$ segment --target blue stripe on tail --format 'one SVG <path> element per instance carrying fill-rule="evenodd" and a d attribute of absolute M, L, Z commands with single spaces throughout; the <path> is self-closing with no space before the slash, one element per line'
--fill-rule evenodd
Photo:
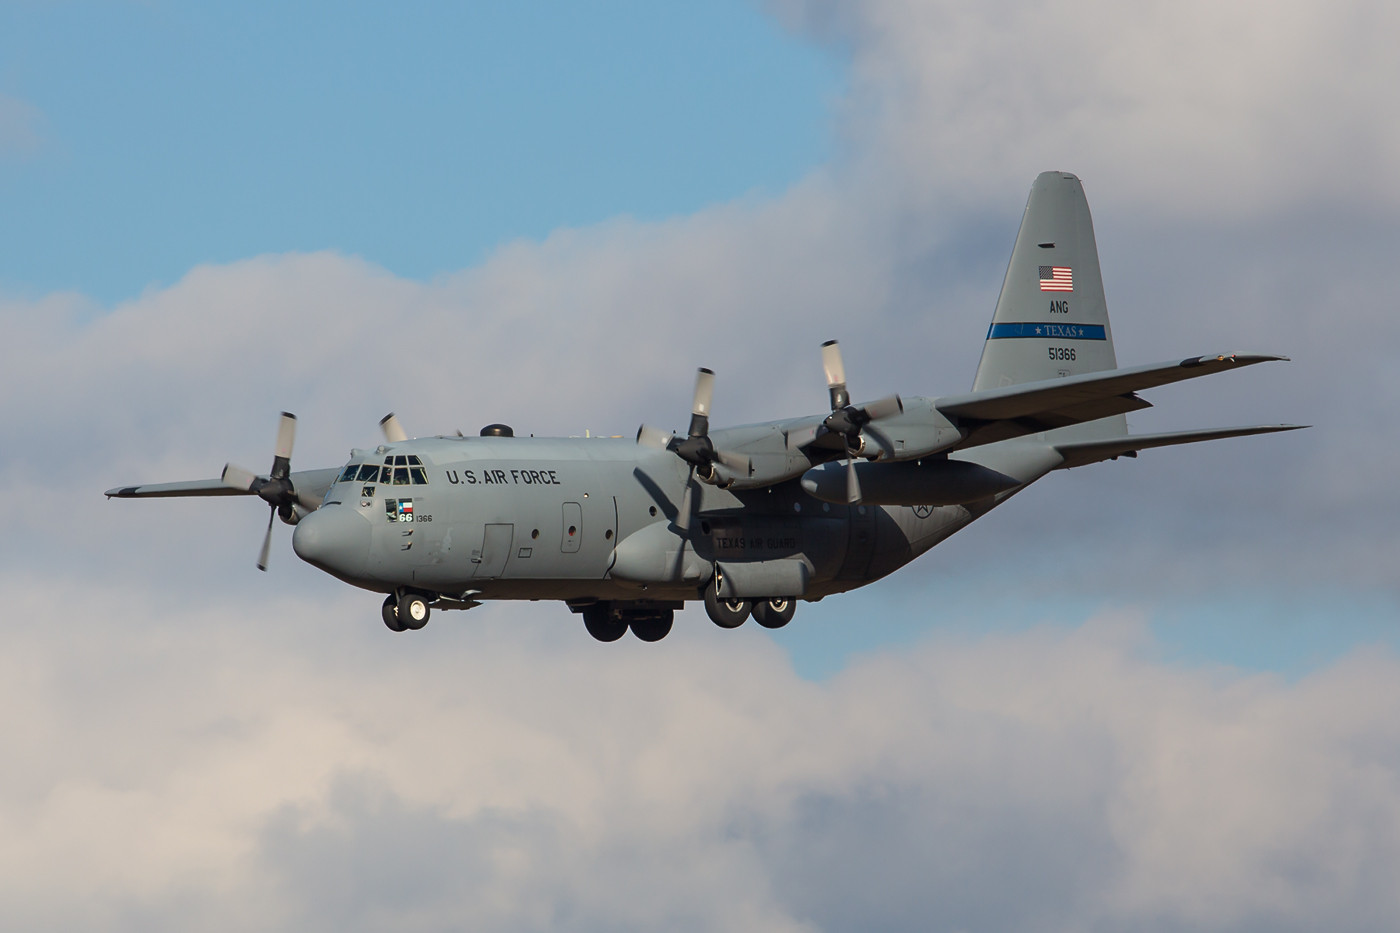
<path fill-rule="evenodd" d="M 1027 322 L 1029 323 L 994 323 L 990 326 L 987 339 L 1020 338 L 1048 338 L 1061 339 L 1106 340 L 1106 330 L 1103 325 L 1044 323 Z"/>

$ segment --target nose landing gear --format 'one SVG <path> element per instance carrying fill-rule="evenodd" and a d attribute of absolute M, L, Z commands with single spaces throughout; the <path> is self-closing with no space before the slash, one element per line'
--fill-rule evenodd
<path fill-rule="evenodd" d="M 390 594 L 385 600 L 382 607 L 382 617 L 385 624 L 391 631 L 420 630 L 426 625 L 430 615 L 430 598 L 419 593 L 403 592 L 398 594 Z"/>

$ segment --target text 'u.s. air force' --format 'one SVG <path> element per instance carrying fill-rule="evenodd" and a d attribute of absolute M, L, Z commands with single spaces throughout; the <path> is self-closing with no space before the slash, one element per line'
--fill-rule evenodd
<path fill-rule="evenodd" d="M 483 485 L 491 484 L 512 485 L 562 485 L 555 470 L 486 469 L 480 471 L 479 477 L 474 470 L 463 470 L 459 473 L 455 470 L 445 470 L 446 476 L 450 484 Z"/>

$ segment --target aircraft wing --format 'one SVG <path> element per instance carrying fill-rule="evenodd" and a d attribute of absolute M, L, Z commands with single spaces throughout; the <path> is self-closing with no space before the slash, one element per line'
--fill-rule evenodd
<path fill-rule="evenodd" d="M 1220 439 L 1296 430 L 1309 427 L 1305 425 L 1280 424 L 1125 436 L 1109 439 L 1085 441 L 1072 441 L 1054 445 L 1065 460 L 1060 468 L 1071 468 L 1121 456 L 1135 457 L 1140 450 Z"/>
<path fill-rule="evenodd" d="M 256 495 L 252 491 L 227 485 L 220 479 L 203 480 L 115 487 L 103 493 L 109 498 L 193 497 Z M 317 496 L 324 495 L 339 473 L 339 468 L 330 468 L 293 472 L 289 477 L 297 491 Z"/>
<path fill-rule="evenodd" d="M 1223 354 L 1033 382 L 936 399 L 935 408 L 966 430 L 967 436 L 958 448 L 976 446 L 1151 407 L 1150 403 L 1136 395 L 1137 391 L 1268 361 L 1285 361 L 1287 357 L 1258 354 Z"/>
<path fill-rule="evenodd" d="M 117 487 L 106 491 L 104 495 L 109 498 L 184 497 L 193 496 L 222 496 L 253 495 L 252 491 L 234 488 L 224 484 L 220 479 L 190 481 Z"/>

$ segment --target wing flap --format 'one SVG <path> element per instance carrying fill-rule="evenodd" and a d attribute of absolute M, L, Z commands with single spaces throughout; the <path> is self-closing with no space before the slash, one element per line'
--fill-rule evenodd
<path fill-rule="evenodd" d="M 970 429 L 962 442 L 953 449 L 977 446 L 1060 428 L 1152 407 L 1151 403 L 1134 394 L 1082 401 L 1047 411 L 1014 418 L 980 423 L 972 419 L 959 419 L 960 425 Z"/>

